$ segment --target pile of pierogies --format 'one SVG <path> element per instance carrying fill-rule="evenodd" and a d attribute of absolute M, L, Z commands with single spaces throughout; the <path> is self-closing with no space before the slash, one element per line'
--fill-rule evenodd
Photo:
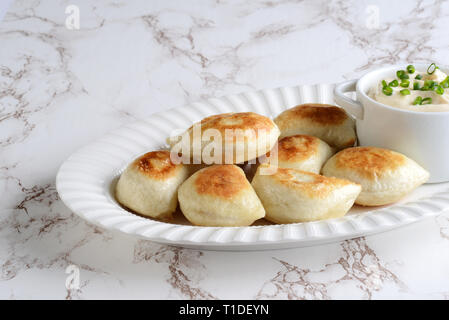
<path fill-rule="evenodd" d="M 170 149 L 149 152 L 134 160 L 121 175 L 116 186 L 116 198 L 125 207 L 143 216 L 165 220 L 169 219 L 179 206 L 185 217 L 194 225 L 207 226 L 247 226 L 263 218 L 275 223 L 290 223 L 314 221 L 344 216 L 355 203 L 364 206 L 375 206 L 391 204 L 428 180 L 428 172 L 412 160 L 397 152 L 370 146 L 354 147 L 357 141 L 354 120 L 343 109 L 336 106 L 320 104 L 303 104 L 284 111 L 273 120 L 253 112 L 218 114 L 199 121 L 201 133 L 211 128 L 222 134 L 220 154 L 225 154 L 225 150 L 233 150 L 232 156 L 217 162 L 231 164 L 209 164 L 195 158 L 195 153 L 187 149 L 197 145 L 202 151 L 211 146 L 209 140 L 193 135 L 195 125 L 186 130 L 188 144 L 179 149 L 179 139 L 169 139 Z M 232 129 L 253 130 L 266 133 L 248 135 L 243 139 L 225 139 L 225 132 Z M 173 161 L 174 154 L 190 161 Z"/>

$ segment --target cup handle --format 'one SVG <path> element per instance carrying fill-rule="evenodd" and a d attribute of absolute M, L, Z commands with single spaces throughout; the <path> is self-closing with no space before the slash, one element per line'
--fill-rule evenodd
<path fill-rule="evenodd" d="M 337 85 L 334 90 L 334 98 L 336 103 L 344 108 L 348 112 L 356 118 L 359 119 L 363 119 L 364 109 L 360 102 L 357 101 L 350 98 L 345 95 L 346 92 L 351 92 L 356 90 L 356 84 L 358 80 L 354 78 L 354 80 L 345 81 Z"/>

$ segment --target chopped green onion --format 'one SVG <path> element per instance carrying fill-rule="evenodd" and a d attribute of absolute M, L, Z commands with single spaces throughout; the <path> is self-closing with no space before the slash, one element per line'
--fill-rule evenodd
<path fill-rule="evenodd" d="M 413 74 L 415 71 L 415 67 L 412 65 L 408 65 L 407 68 L 406 67 L 408 73 Z"/>
<path fill-rule="evenodd" d="M 440 85 L 444 88 L 449 88 L 449 76 L 447 76 L 441 83 L 440 81 Z"/>
<path fill-rule="evenodd" d="M 410 90 L 406 89 L 402 89 L 401 91 L 400 89 L 400 94 L 404 96 L 406 95 L 410 95 Z"/>
<path fill-rule="evenodd" d="M 444 88 L 442 86 L 438 85 L 435 90 L 436 93 L 440 95 L 443 95 L 444 93 Z"/>
<path fill-rule="evenodd" d="M 406 73 L 406 71 L 402 70 L 398 70 L 396 73 L 397 77 L 402 80 L 403 79 L 409 79 L 409 77 Z"/>
<path fill-rule="evenodd" d="M 392 80 L 394 81 L 391 81 L 388 85 L 392 87 L 397 87 L 399 83 L 398 82 L 397 80 Z"/>
<path fill-rule="evenodd" d="M 413 103 L 413 105 L 421 105 L 422 101 L 423 100 L 421 96 L 420 96 L 416 97 L 416 98 Z"/>
<path fill-rule="evenodd" d="M 421 105 L 430 104 L 432 103 L 432 98 L 428 97 L 423 99 L 422 100 Z"/>
<path fill-rule="evenodd" d="M 415 78 L 417 80 L 421 80 L 422 79 L 422 75 L 418 74 Z"/>
<path fill-rule="evenodd" d="M 382 86 L 384 87 L 388 86 L 387 82 L 384 80 L 382 80 Z"/>
<path fill-rule="evenodd" d="M 430 76 L 431 75 L 435 72 L 436 68 L 437 70 L 438 68 L 435 63 L 433 63 L 428 67 L 427 72 Z"/>
<path fill-rule="evenodd" d="M 383 88 L 382 91 L 385 95 L 390 96 L 392 95 L 393 91 L 393 89 L 391 87 L 387 86 Z"/>
<path fill-rule="evenodd" d="M 410 81 L 408 80 L 402 80 L 400 84 L 401 87 L 408 88 L 410 83 Z"/>
<path fill-rule="evenodd" d="M 413 86 L 413 90 L 420 90 L 420 86 L 419 82 L 414 82 Z"/>
<path fill-rule="evenodd" d="M 424 86 L 420 89 L 424 91 L 430 90 L 433 90 L 435 87 L 437 83 L 435 81 L 431 80 L 425 80 L 424 82 Z"/>

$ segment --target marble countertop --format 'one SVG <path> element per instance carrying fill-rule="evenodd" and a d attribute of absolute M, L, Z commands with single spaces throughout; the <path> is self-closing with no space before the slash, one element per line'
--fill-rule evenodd
<path fill-rule="evenodd" d="M 307 248 L 246 253 L 198 251 L 165 246 L 100 229 L 86 223 L 68 210 L 60 200 L 55 188 L 55 177 L 58 167 L 72 152 L 115 128 L 158 111 L 186 104 L 204 98 L 256 89 L 290 85 L 339 81 L 356 77 L 376 67 L 396 63 L 433 61 L 448 65 L 449 47 L 449 1 L 293 1 L 289 0 L 143 1 L 106 0 L 94 1 L 35 1 L 14 1 L 0 25 L 0 299 L 84 299 L 99 298 L 276 299 L 355 299 L 412 298 L 449 299 L 449 213 L 389 232 L 328 245 Z M 79 271 L 79 287 L 70 285 Z M 79 30 L 76 16 L 79 12 Z"/>

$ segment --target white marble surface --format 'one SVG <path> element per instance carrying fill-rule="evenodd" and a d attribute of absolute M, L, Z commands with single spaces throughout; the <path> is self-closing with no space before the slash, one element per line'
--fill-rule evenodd
<path fill-rule="evenodd" d="M 449 215 L 445 214 L 395 231 L 324 246 L 299 249 L 245 253 L 195 251 L 163 246 L 99 229 L 89 225 L 69 211 L 58 198 L 54 182 L 58 165 L 75 150 L 116 127 L 160 110 L 182 105 L 206 97 L 235 93 L 247 90 L 308 83 L 335 82 L 355 77 L 379 66 L 393 63 L 434 61 L 447 65 L 449 53 L 447 26 L 449 22 L 449 1 L 245 1 L 241 0 L 193 1 L 100 1 L 17 1 L 11 5 L 0 27 L 0 299 L 175 298 L 268 298 L 353 299 L 406 298 L 449 299 Z M 80 30 L 68 30 L 65 25 L 65 8 L 73 2 L 80 8 Z M 80 289 L 66 289 L 66 268 L 73 264 L 80 268 Z M 379 27 L 373 25 L 373 4 L 379 11 Z"/>

